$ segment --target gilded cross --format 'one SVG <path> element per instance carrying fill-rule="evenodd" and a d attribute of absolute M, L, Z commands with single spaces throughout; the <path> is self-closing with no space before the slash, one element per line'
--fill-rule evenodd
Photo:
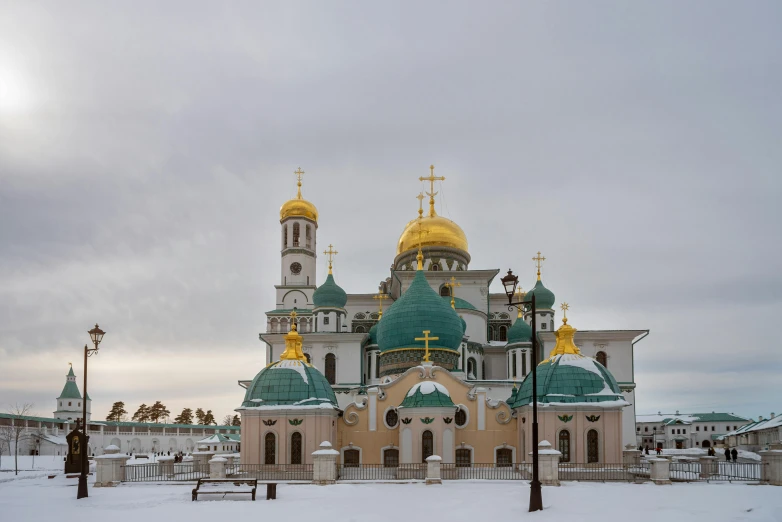
<path fill-rule="evenodd" d="M 523 302 L 526 295 L 526 292 L 523 291 L 521 286 L 518 286 L 516 292 L 517 298 L 517 302 L 520 302 L 519 303 Z M 521 318 L 522 316 L 522 309 L 523 305 L 519 307 L 517 318 Z"/>
<path fill-rule="evenodd" d="M 339 253 L 337 251 L 333 249 L 333 245 L 330 244 L 328 250 L 324 251 L 324 255 L 328 255 L 329 267 L 329 274 L 332 274 L 332 269 L 333 257 Z"/>
<path fill-rule="evenodd" d="M 430 191 L 426 193 L 430 198 L 429 205 L 430 203 L 430 210 L 429 215 L 432 216 L 436 215 L 434 208 L 434 196 L 439 193 L 434 191 L 434 181 L 444 181 L 446 177 L 442 176 L 434 176 L 434 165 L 430 165 L 430 177 L 419 177 L 419 181 L 430 181 Z"/>
<path fill-rule="evenodd" d="M 302 199 L 301 190 L 301 184 L 302 176 L 305 172 L 299 167 L 294 173 L 297 177 L 297 182 L 298 190 L 297 197 L 298 199 Z"/>
<path fill-rule="evenodd" d="M 417 223 L 418 229 L 417 236 L 418 234 L 418 253 L 416 257 L 417 261 L 417 270 L 423 270 L 422 237 L 429 232 L 429 230 L 423 229 L 421 225 L 422 225 L 420 219 Z"/>
<path fill-rule="evenodd" d="M 566 323 L 567 316 L 567 312 L 569 309 L 569 304 L 565 302 L 563 302 L 560 307 L 563 312 L 563 319 Z"/>
<path fill-rule="evenodd" d="M 537 251 L 537 256 L 532 258 L 532 260 L 536 262 L 537 268 L 537 279 L 540 280 L 540 276 L 541 274 L 540 270 L 541 268 L 542 262 L 546 260 L 546 258 L 542 256 L 540 251 Z"/>
<path fill-rule="evenodd" d="M 423 361 L 427 362 L 430 360 L 429 355 L 429 341 L 439 340 L 439 337 L 429 337 L 430 330 L 423 331 L 424 337 L 419 338 L 415 338 L 416 341 L 425 341 L 425 355 Z"/>
<path fill-rule="evenodd" d="M 388 294 L 382 293 L 379 292 L 377 295 L 373 296 L 373 300 L 374 299 L 379 301 L 379 318 L 382 318 L 383 308 L 383 300 L 389 298 Z"/>
<path fill-rule="evenodd" d="M 455 279 L 456 278 L 452 276 L 449 282 L 444 285 L 450 288 L 451 300 L 451 305 L 455 310 L 455 298 L 454 291 L 456 287 L 462 287 L 461 283 L 457 283 Z"/>
<path fill-rule="evenodd" d="M 424 197 L 425 199 L 423 192 L 422 192 L 415 198 L 419 199 L 419 218 L 422 217 L 423 213 L 423 206 L 422 208 L 423 202 L 422 204 Z"/>

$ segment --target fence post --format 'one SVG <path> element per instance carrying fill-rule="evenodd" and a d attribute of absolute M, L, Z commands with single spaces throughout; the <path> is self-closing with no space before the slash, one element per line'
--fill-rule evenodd
<path fill-rule="evenodd" d="M 166 456 L 164 457 L 158 457 L 157 462 L 158 460 L 159 470 L 160 474 L 164 476 L 174 476 L 174 457 Z"/>
<path fill-rule="evenodd" d="M 124 467 L 131 456 L 123 454 L 119 454 L 119 448 L 113 444 L 104 448 L 105 454 L 100 456 L 95 456 L 96 466 L 96 480 L 95 487 L 108 487 L 115 486 L 124 479 Z"/>
<path fill-rule="evenodd" d="M 649 460 L 651 466 L 650 471 L 650 477 L 653 482 L 658 485 L 671 485 L 670 474 L 670 467 L 671 461 L 667 459 L 654 458 Z"/>
<path fill-rule="evenodd" d="M 199 451 L 191 453 L 193 460 L 193 472 L 209 473 L 209 465 L 208 463 L 215 454 L 215 451 Z"/>
<path fill-rule="evenodd" d="M 330 442 L 325 441 L 320 444 L 320 449 L 312 453 L 313 461 L 313 483 L 320 485 L 334 484 L 337 477 L 337 458 L 340 453 L 333 449 Z"/>
<path fill-rule="evenodd" d="M 425 481 L 426 485 L 440 484 L 442 483 L 441 476 L 441 464 L 442 458 L 436 455 L 432 455 L 426 459 L 427 463 L 427 472 Z"/>
<path fill-rule="evenodd" d="M 718 462 L 719 457 L 713 456 L 699 456 L 700 470 L 700 478 L 708 480 L 710 477 L 718 474 Z"/>
<path fill-rule="evenodd" d="M 551 445 L 546 439 L 539 443 L 538 457 L 539 461 L 539 478 L 542 485 L 553 486 L 560 486 L 560 482 L 558 478 L 559 461 L 562 453 L 557 450 L 552 449 Z"/>
<path fill-rule="evenodd" d="M 641 450 L 636 449 L 635 444 L 628 444 L 623 452 L 623 464 L 628 466 L 635 465 L 639 465 L 640 461 Z"/>
<path fill-rule="evenodd" d="M 769 450 L 767 451 L 760 451 L 759 454 L 761 456 L 762 470 L 761 480 L 769 485 L 782 486 L 782 450 Z"/>
<path fill-rule="evenodd" d="M 226 478 L 225 469 L 225 464 L 227 461 L 225 458 L 217 456 L 209 460 L 209 468 L 210 478 L 215 479 L 219 479 Z"/>

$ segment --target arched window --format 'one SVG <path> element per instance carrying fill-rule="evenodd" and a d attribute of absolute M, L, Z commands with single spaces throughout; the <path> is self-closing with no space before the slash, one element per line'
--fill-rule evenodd
<path fill-rule="evenodd" d="M 357 319 L 362 320 L 366 318 L 365 314 L 361 313 L 357 313 L 354 315 L 354 319 Z"/>
<path fill-rule="evenodd" d="M 467 417 L 466 413 L 463 408 L 457 407 L 455 414 L 455 420 L 456 426 L 461 427 L 465 426 L 467 422 Z"/>
<path fill-rule="evenodd" d="M 293 226 L 293 246 L 295 247 L 299 246 L 300 228 L 300 224 L 298 223 L 294 223 Z"/>
<path fill-rule="evenodd" d="M 309 224 L 307 224 L 305 229 L 306 247 L 307 248 L 311 248 L 311 228 Z"/>
<path fill-rule="evenodd" d="M 272 319 L 270 323 L 270 332 L 273 333 L 277 333 L 279 324 L 277 319 L 275 318 L 276 319 Z"/>
<path fill-rule="evenodd" d="M 332 353 L 328 353 L 325 358 L 325 376 L 328 383 L 332 385 L 336 383 L 336 356 Z"/>
<path fill-rule="evenodd" d="M 348 449 L 344 451 L 344 467 L 359 467 L 360 463 L 360 453 L 358 449 Z"/>
<path fill-rule="evenodd" d="M 527 374 L 527 354 L 526 352 L 522 352 L 521 356 L 522 366 L 522 377 L 525 377 Z"/>
<path fill-rule="evenodd" d="M 432 262 L 429 269 L 431 271 L 439 271 L 440 269 L 440 267 L 438 263 Z"/>
<path fill-rule="evenodd" d="M 290 464 L 302 464 L 302 436 L 300 432 L 296 432 L 291 435 Z"/>
<path fill-rule="evenodd" d="M 503 312 L 499 314 L 499 318 L 505 320 L 509 319 L 509 315 L 508 314 Z"/>
<path fill-rule="evenodd" d="M 467 362 L 467 378 L 470 379 L 475 379 L 477 378 L 476 373 L 476 362 L 474 358 L 469 358 Z"/>
<path fill-rule="evenodd" d="M 364 326 L 360 325 L 355 328 L 355 333 L 366 333 L 366 330 Z"/>
<path fill-rule="evenodd" d="M 280 326 L 279 333 L 287 333 L 288 331 L 288 318 L 284 318 L 280 320 Z"/>
<path fill-rule="evenodd" d="M 426 429 L 422 434 L 422 462 L 426 463 L 426 459 L 434 454 L 434 440 L 432 432 Z"/>
<path fill-rule="evenodd" d="M 570 434 L 568 430 L 561 430 L 558 437 L 558 449 L 562 454 L 560 458 L 560 462 L 570 462 Z"/>
<path fill-rule="evenodd" d="M 456 463 L 455 462 L 456 467 L 471 467 L 471 449 L 467 448 L 458 448 L 455 453 Z"/>
<path fill-rule="evenodd" d="M 486 364 L 484 359 L 481 364 L 481 379 L 486 379 Z"/>
<path fill-rule="evenodd" d="M 288 228 L 287 224 L 283 226 L 283 243 L 282 247 L 283 249 L 287 247 L 288 239 Z"/>
<path fill-rule="evenodd" d="M 503 325 L 499 327 L 499 341 L 507 341 L 507 326 Z"/>
<path fill-rule="evenodd" d="M 372 374 L 372 358 L 371 354 L 370 354 L 367 359 L 367 374 L 368 378 L 371 378 Z"/>
<path fill-rule="evenodd" d="M 512 377 L 515 378 L 517 377 L 517 355 L 515 349 L 512 354 Z"/>
<path fill-rule="evenodd" d="M 307 363 L 311 364 L 311 355 L 308 353 L 304 353 L 304 355 L 307 361 Z"/>
<path fill-rule="evenodd" d="M 379 314 L 375 312 L 370 314 L 370 319 L 375 320 L 379 320 Z"/>
<path fill-rule="evenodd" d="M 276 437 L 274 433 L 269 432 L 265 435 L 264 442 L 264 464 L 268 465 L 272 465 L 276 464 Z"/>
<path fill-rule="evenodd" d="M 595 463 L 599 462 L 599 456 L 598 433 L 596 430 L 592 429 L 587 432 L 587 463 Z"/>
<path fill-rule="evenodd" d="M 384 467 L 390 467 L 395 468 L 399 466 L 399 449 L 385 449 L 383 452 L 383 463 Z"/>
<path fill-rule="evenodd" d="M 603 366 L 607 368 L 607 354 L 603 351 L 598 351 L 596 355 L 596 360 Z"/>
<path fill-rule="evenodd" d="M 512 466 L 512 450 L 509 448 L 500 448 L 496 450 L 496 463 L 497 467 L 507 467 Z"/>
<path fill-rule="evenodd" d="M 443 285 L 440 289 L 440 296 L 449 297 L 451 296 L 451 290 L 449 286 Z"/>
<path fill-rule="evenodd" d="M 491 341 L 495 340 L 495 335 L 493 326 L 489 326 L 488 329 L 488 340 Z"/>

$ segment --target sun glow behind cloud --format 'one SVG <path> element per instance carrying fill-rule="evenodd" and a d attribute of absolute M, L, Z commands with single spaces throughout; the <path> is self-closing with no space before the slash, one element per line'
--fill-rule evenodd
<path fill-rule="evenodd" d="M 0 117 L 9 114 L 17 114 L 29 110 L 33 103 L 33 98 L 30 92 L 29 87 L 23 74 L 12 68 L 3 66 L 0 62 Z"/>

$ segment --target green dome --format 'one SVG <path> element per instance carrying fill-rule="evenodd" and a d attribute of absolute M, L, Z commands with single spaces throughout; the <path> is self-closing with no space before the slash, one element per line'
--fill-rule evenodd
<path fill-rule="evenodd" d="M 453 297 L 456 310 L 457 309 L 477 310 L 477 308 L 467 301 L 458 297 Z M 440 296 L 445 300 L 450 307 L 451 298 L 450 296 Z"/>
<path fill-rule="evenodd" d="M 377 345 L 377 333 L 379 322 L 373 325 L 370 329 L 368 333 L 369 334 L 369 338 L 367 344 L 368 345 Z"/>
<path fill-rule="evenodd" d="M 259 372 L 247 389 L 242 407 L 285 406 L 318 406 L 338 408 L 338 403 L 334 392 L 324 376 L 316 368 L 305 362 L 297 360 L 280 360 L 268 366 Z"/>
<path fill-rule="evenodd" d="M 445 301 L 429 286 L 423 271 L 418 270 L 409 288 L 384 314 L 377 331 L 377 339 L 381 352 L 401 348 L 417 348 L 424 349 L 424 342 L 415 340 L 423 336 L 423 330 L 430 330 L 429 337 L 436 337 L 440 339 L 429 342 L 429 347 L 457 351 L 461 343 L 464 330 L 461 320 L 455 310 L 450 307 L 450 301 Z"/>
<path fill-rule="evenodd" d="M 451 399 L 448 390 L 442 385 L 438 383 L 430 381 L 425 381 L 416 384 L 409 390 L 400 407 L 411 408 L 434 407 L 447 407 L 454 408 L 455 405 Z"/>
<path fill-rule="evenodd" d="M 313 294 L 313 302 L 316 308 L 317 307 L 344 308 L 347 301 L 347 295 L 345 291 L 335 283 L 334 279 L 332 274 L 329 274 L 324 284 L 317 288 Z"/>
<path fill-rule="evenodd" d="M 464 318 L 460 316 L 460 318 L 462 325 L 463 329 L 462 330 L 463 335 L 465 333 L 467 328 L 467 324 Z"/>
<path fill-rule="evenodd" d="M 557 355 L 539 364 L 535 370 L 537 374 L 537 391 L 539 403 L 597 403 L 609 401 L 625 401 L 613 375 L 604 367 L 595 360 L 579 354 L 566 353 L 561 355 Z M 511 408 L 516 408 L 531 404 L 532 400 L 532 375 L 528 374 L 515 397 L 511 397 L 508 403 Z"/>
<path fill-rule="evenodd" d="M 544 286 L 541 280 L 537 280 L 535 286 L 525 295 L 525 300 L 531 300 L 532 295 L 534 294 L 536 299 L 536 309 L 553 309 L 555 301 L 555 295 L 548 289 Z"/>
<path fill-rule="evenodd" d="M 507 334 L 508 344 L 524 343 L 531 342 L 532 336 L 532 327 L 526 323 L 523 318 L 519 317 L 509 329 Z"/>

